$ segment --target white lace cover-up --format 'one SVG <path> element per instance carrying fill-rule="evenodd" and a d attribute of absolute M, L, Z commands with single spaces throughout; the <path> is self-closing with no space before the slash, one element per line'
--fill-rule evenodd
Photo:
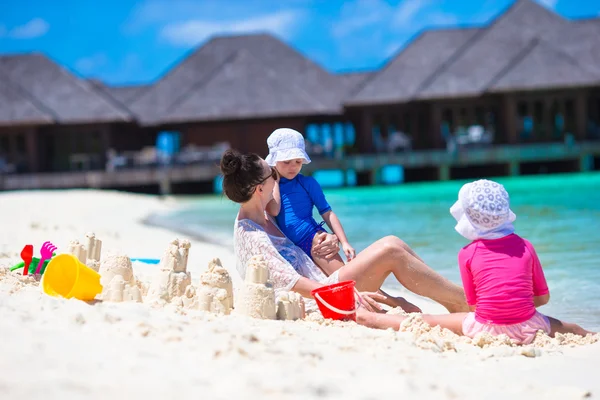
<path fill-rule="evenodd" d="M 235 220 L 234 229 L 234 249 L 236 257 L 236 267 L 242 278 L 245 278 L 247 264 L 250 258 L 256 255 L 262 255 L 267 263 L 271 281 L 275 290 L 276 294 L 281 291 L 290 291 L 301 276 L 325 284 L 338 283 L 338 275 L 337 271 L 328 278 L 322 271 L 305 253 L 285 236 L 281 237 L 270 235 L 258 224 L 248 219 Z M 271 220 L 276 226 L 275 222 Z"/>

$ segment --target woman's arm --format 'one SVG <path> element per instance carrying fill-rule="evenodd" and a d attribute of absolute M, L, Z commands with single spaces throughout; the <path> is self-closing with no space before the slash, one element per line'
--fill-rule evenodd
<path fill-rule="evenodd" d="M 292 290 L 307 298 L 313 298 L 312 293 L 311 295 L 312 290 L 316 289 L 323 286 L 323 284 L 311 280 L 302 276 L 298 280 L 294 286 L 293 286 Z"/>
<path fill-rule="evenodd" d="M 265 231 L 258 225 L 247 220 L 242 220 L 237 223 L 234 235 L 234 248 L 239 271 L 243 279 L 246 272 L 246 266 L 251 258 L 255 256 L 262 256 L 267 264 L 270 278 L 276 291 L 284 290 L 288 291 L 292 290 L 297 291 L 304 296 L 310 294 L 310 290 L 320 286 L 312 286 L 308 282 L 299 283 L 297 282 L 308 279 L 302 277 L 286 259 L 282 257 Z M 314 285 L 319 285 L 315 281 Z M 295 288 L 299 285 L 297 290 Z"/>
<path fill-rule="evenodd" d="M 273 192 L 273 199 L 267 204 L 266 208 L 266 212 L 270 215 L 274 217 L 278 216 L 279 213 L 281 208 L 281 199 L 279 186 L 279 182 L 280 181 L 276 180 L 274 185 Z"/>

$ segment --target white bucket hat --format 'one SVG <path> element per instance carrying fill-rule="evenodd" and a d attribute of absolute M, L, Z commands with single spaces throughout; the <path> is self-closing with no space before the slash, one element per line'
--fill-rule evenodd
<path fill-rule="evenodd" d="M 474 182 L 466 184 L 460 189 L 457 202 L 450 208 L 450 212 L 458 223 L 455 227 L 456 231 L 469 240 L 486 239 L 497 239 L 514 233 L 513 223 L 517 217 L 510 209 L 510 203 L 509 196 L 503 185 L 489 180 L 479 180 Z"/>
<path fill-rule="evenodd" d="M 303 164 L 307 164 L 311 162 L 309 157 L 305 150 L 305 145 L 304 138 L 301 133 L 289 128 L 279 128 L 272 132 L 272 134 L 268 137 L 267 142 L 269 149 L 269 153 L 266 159 L 267 163 L 271 166 L 275 166 L 277 162 L 295 159 L 303 159 Z"/>

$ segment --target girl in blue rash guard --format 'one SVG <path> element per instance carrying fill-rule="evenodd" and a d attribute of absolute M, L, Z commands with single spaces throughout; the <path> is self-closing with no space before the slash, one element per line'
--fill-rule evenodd
<path fill-rule="evenodd" d="M 267 212 L 276 218 L 278 226 L 289 239 L 306 253 L 329 276 L 345 264 L 339 254 L 329 259 L 320 256 L 313 251 L 314 247 L 325 239 L 323 224 L 327 224 L 339 240 L 348 261 L 355 257 L 355 250 L 349 243 L 343 228 L 338 218 L 327 201 L 319 183 L 314 178 L 300 174 L 303 164 L 307 164 L 311 161 L 305 150 L 304 138 L 300 133 L 292 129 L 282 128 L 274 131 L 267 140 L 269 154 L 266 159 L 270 166 L 275 167 L 280 177 L 279 182 L 274 191 L 274 198 L 267 207 Z M 324 221 L 318 224 L 313 217 L 313 210 L 315 206 Z"/>

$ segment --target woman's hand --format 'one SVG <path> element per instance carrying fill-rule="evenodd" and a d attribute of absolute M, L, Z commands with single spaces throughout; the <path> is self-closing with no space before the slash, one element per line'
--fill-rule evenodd
<path fill-rule="evenodd" d="M 318 243 L 314 246 L 313 251 L 315 254 L 326 259 L 330 259 L 334 257 L 339 251 L 339 241 L 336 235 L 324 232 L 320 232 L 315 235 L 316 243 Z"/>
<path fill-rule="evenodd" d="M 386 299 L 382 294 L 375 292 L 359 292 L 361 300 L 361 305 L 366 309 L 371 312 L 384 312 L 382 307 L 378 304 Z"/>
<path fill-rule="evenodd" d="M 342 243 L 342 248 L 346 257 L 348 261 L 350 261 L 356 256 L 356 252 L 354 248 L 347 242 L 346 243 Z"/>

